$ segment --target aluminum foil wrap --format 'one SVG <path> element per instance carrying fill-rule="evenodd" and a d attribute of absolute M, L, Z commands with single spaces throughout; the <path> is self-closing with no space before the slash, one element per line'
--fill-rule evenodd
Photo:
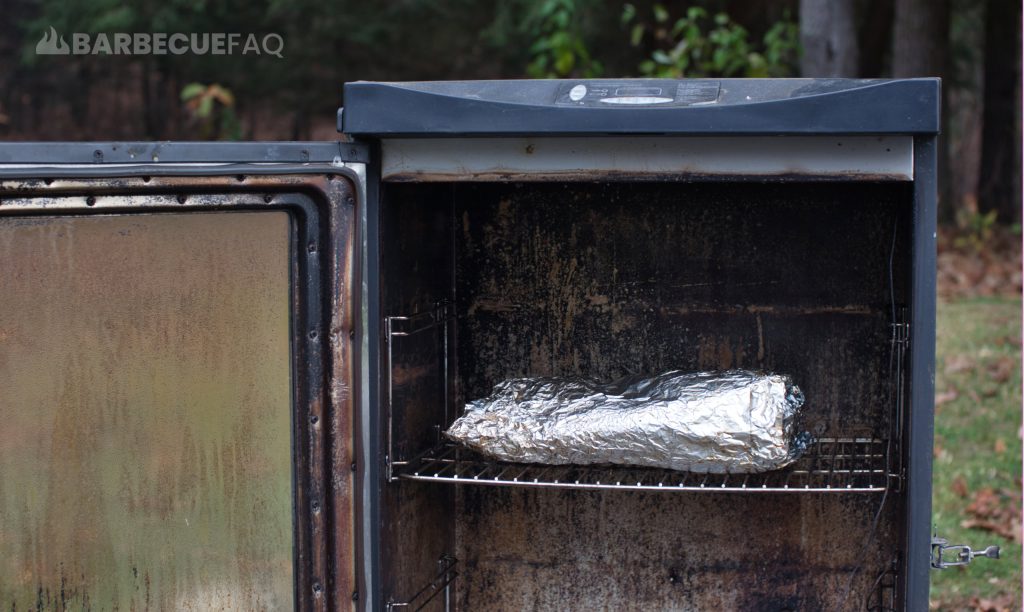
<path fill-rule="evenodd" d="M 446 436 L 486 456 L 502 461 L 561 465 L 612 464 L 651 467 L 705 473 L 759 473 L 784 467 L 798 458 L 810 442 L 809 434 L 796 432 L 795 417 L 805 398 L 788 376 L 739 371 L 687 373 L 673 370 L 648 379 L 633 377 L 610 383 L 581 378 L 520 378 L 503 381 L 494 387 L 491 396 L 468 403 L 464 414 L 446 431 Z"/>

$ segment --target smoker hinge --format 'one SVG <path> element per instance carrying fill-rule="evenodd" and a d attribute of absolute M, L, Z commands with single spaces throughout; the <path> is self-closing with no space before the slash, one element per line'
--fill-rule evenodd
<path fill-rule="evenodd" d="M 995 545 L 987 547 L 980 551 L 973 550 L 970 546 L 961 544 L 950 545 L 946 539 L 934 535 L 931 541 L 931 568 L 936 569 L 946 569 L 950 567 L 963 566 L 970 564 L 977 557 L 1000 559 L 1000 547 Z"/>

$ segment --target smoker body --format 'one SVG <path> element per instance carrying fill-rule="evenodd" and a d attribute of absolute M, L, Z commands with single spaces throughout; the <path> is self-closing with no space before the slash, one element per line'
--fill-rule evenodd
<path fill-rule="evenodd" d="M 370 587 L 386 605 L 438 596 L 427 605 L 463 609 L 553 609 L 565 604 L 602 609 L 797 609 L 924 608 L 927 601 L 934 324 L 934 139 L 938 124 L 937 81 L 729 81 L 442 84 L 349 84 L 340 126 L 379 145 L 381 168 L 368 255 L 369 320 L 385 322 L 379 338 L 368 337 L 371 373 L 381 408 L 375 454 L 387 457 L 375 476 L 380 533 L 372 536 Z M 817 441 L 796 467 L 765 475 L 713 477 L 626 470 L 536 468 L 483 461 L 436 439 L 466 401 L 485 396 L 500 380 L 524 376 L 591 376 L 603 380 L 670 370 L 726 370 L 733 367 L 789 373 L 807 394 L 802 423 Z M 437 570 L 440 558 L 458 560 L 451 570 Z"/>
<path fill-rule="evenodd" d="M 928 593 L 935 296 L 935 141 L 939 121 L 937 80 L 723 80 L 526 81 L 347 84 L 339 122 L 341 143 L 105 143 L 0 145 L 0 220 L 278 210 L 289 215 L 292 500 L 294 606 L 302 609 L 443 610 L 508 609 L 925 609 Z M 794 465 L 764 474 L 693 474 L 616 466 L 533 466 L 489 461 L 446 442 L 441 434 L 466 405 L 509 377 L 586 376 L 604 380 L 669 371 L 719 371 L 733 368 L 790 374 L 807 396 L 800 423 L 814 441 Z"/>

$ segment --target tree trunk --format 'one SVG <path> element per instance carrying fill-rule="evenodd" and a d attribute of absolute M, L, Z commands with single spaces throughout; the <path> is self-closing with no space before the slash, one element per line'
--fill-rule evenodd
<path fill-rule="evenodd" d="M 900 78 L 908 77 L 945 76 L 948 62 L 948 49 L 950 6 L 950 0 L 896 0 L 893 36 L 893 76 Z"/>
<path fill-rule="evenodd" d="M 1021 5 L 1017 0 L 989 0 L 986 4 L 984 56 L 984 78 L 982 128 L 982 151 L 978 192 L 980 212 L 996 211 L 998 221 L 1010 223 L 1021 220 L 1021 179 L 1020 102 L 1018 98 L 1021 74 L 1020 39 Z"/>
<path fill-rule="evenodd" d="M 859 26 L 860 56 L 858 75 L 863 78 L 878 78 L 888 73 L 887 64 L 892 43 L 892 35 L 894 12 L 894 5 L 893 0 L 866 0 L 863 6 L 861 22 Z"/>
<path fill-rule="evenodd" d="M 898 78 L 917 77 L 937 77 L 944 78 L 948 75 L 950 23 L 950 0 L 896 0 L 893 30 L 893 53 L 892 64 L 893 76 Z M 955 219 L 956 203 L 952 195 L 952 183 L 950 176 L 949 138 L 940 136 L 938 150 L 938 213 L 940 222 L 949 223 Z M 948 82 L 942 91 L 942 104 L 943 112 L 941 126 L 943 133 L 949 134 L 949 113 L 944 111 L 948 106 Z"/>
<path fill-rule="evenodd" d="M 856 77 L 858 70 L 859 56 L 853 0 L 800 0 L 799 12 L 800 22 L 800 39 L 803 51 L 801 59 L 801 72 L 804 77 Z"/>

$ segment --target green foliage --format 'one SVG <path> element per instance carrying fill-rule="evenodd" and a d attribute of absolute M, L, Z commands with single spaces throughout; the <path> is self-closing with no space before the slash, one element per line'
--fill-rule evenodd
<path fill-rule="evenodd" d="M 583 77 L 597 77 L 602 73 L 602 65 L 592 57 L 584 41 L 580 22 L 581 4 L 579 0 L 544 0 L 525 21 L 524 27 L 535 33 L 536 39 L 530 49 L 532 59 L 527 68 L 527 73 L 534 78 L 555 78 L 572 76 Z"/>
<path fill-rule="evenodd" d="M 760 45 L 751 42 L 747 30 L 724 13 L 711 14 L 700 6 L 690 6 L 684 15 L 672 22 L 670 13 L 663 5 L 655 4 L 652 10 L 652 22 L 640 21 L 634 4 L 626 4 L 622 14 L 622 24 L 630 26 L 630 43 L 635 47 L 648 43 L 656 48 L 639 66 L 640 73 L 646 76 L 665 78 L 700 77 L 779 77 L 791 75 L 795 70 L 799 46 L 798 25 L 787 17 L 773 25 L 766 33 Z"/>
<path fill-rule="evenodd" d="M 997 211 L 993 210 L 985 213 L 961 209 L 958 221 L 963 233 L 955 238 L 954 245 L 958 248 L 965 248 L 980 252 L 991 239 L 997 223 Z"/>
<path fill-rule="evenodd" d="M 235 112 L 235 98 L 231 91 L 217 84 L 206 85 L 199 83 L 191 83 L 182 88 L 180 98 L 185 104 L 192 121 L 197 127 L 200 138 L 206 140 L 239 140 L 241 136 L 241 127 Z"/>

